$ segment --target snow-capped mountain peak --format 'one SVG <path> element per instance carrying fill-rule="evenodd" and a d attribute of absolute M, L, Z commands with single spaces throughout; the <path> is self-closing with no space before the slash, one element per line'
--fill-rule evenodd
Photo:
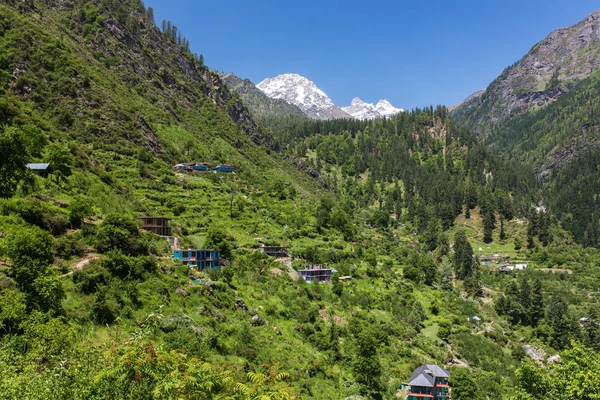
<path fill-rule="evenodd" d="M 362 106 L 366 104 L 367 104 L 358 97 L 354 97 L 351 103 L 351 106 Z"/>
<path fill-rule="evenodd" d="M 405 110 L 401 108 L 397 108 L 393 106 L 390 102 L 384 99 L 382 99 L 377 103 L 375 107 L 378 112 L 383 116 L 391 116 L 401 112 L 404 112 Z"/>
<path fill-rule="evenodd" d="M 382 99 L 376 104 L 363 102 L 360 98 L 356 97 L 351 102 L 350 106 L 342 107 L 342 110 L 354 117 L 358 119 L 371 119 L 384 117 L 388 117 L 403 111 L 403 109 L 394 107 L 389 101 Z"/>
<path fill-rule="evenodd" d="M 297 106 L 309 117 L 317 119 L 349 118 L 366 119 L 372 119 L 384 117 L 389 117 L 405 110 L 394 107 L 389 101 L 382 99 L 376 104 L 365 102 L 358 97 L 354 98 L 349 106 L 340 108 L 312 81 L 300 75 L 292 73 L 287 73 L 271 78 L 267 78 L 255 86 L 270 98 L 280 99 Z"/>
<path fill-rule="evenodd" d="M 310 80 L 297 74 L 285 74 L 266 79 L 255 86 L 269 97 L 277 99 L 282 99 L 289 103 L 296 105 L 306 114 L 310 117 L 317 119 L 350 118 L 350 116 L 345 113 L 335 105 L 331 99 Z"/>

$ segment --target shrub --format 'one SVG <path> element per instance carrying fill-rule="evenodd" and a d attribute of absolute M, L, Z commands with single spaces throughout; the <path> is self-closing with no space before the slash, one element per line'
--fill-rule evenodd
<path fill-rule="evenodd" d="M 148 244 L 142 239 L 136 222 L 131 216 L 118 214 L 108 214 L 98 230 L 97 241 L 97 249 L 101 252 L 108 252 L 114 250 L 118 250 L 127 255 L 144 255 L 148 254 Z"/>
<path fill-rule="evenodd" d="M 82 257 L 85 251 L 85 247 L 81 241 L 81 235 L 73 234 L 71 235 L 66 235 L 59 238 L 55 241 L 54 248 L 56 254 L 61 258 L 66 259 L 70 259 L 76 257 Z"/>
<path fill-rule="evenodd" d="M 76 285 L 79 291 L 86 294 L 95 293 L 102 285 L 107 285 L 110 279 L 109 271 L 96 262 L 91 262 L 83 267 L 83 268 L 74 272 L 73 277 L 73 281 Z"/>

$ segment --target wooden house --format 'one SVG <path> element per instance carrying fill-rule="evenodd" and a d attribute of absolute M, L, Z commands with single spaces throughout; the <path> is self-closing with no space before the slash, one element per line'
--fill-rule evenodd
<path fill-rule="evenodd" d="M 263 244 L 261 244 L 260 251 L 263 252 L 269 256 L 279 258 L 284 258 L 288 257 L 288 247 L 280 246 L 267 246 Z"/>
<path fill-rule="evenodd" d="M 169 227 L 170 218 L 164 217 L 159 217 L 148 216 L 144 217 L 140 217 L 143 223 L 142 229 L 153 232 L 154 234 L 162 236 L 172 236 L 172 231 L 170 225 Z"/>

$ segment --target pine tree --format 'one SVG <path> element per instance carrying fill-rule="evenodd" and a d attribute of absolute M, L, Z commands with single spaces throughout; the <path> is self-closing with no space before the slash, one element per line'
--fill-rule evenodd
<path fill-rule="evenodd" d="M 564 295 L 557 293 L 552 296 L 546 312 L 546 317 L 550 326 L 553 330 L 552 339 L 552 346 L 560 350 L 564 349 L 569 343 L 571 338 L 576 335 L 577 326 L 569 319 L 568 312 L 568 305 L 564 299 Z"/>
<path fill-rule="evenodd" d="M 583 328 L 584 332 L 584 344 L 588 347 L 600 352 L 600 312 L 598 312 L 598 308 L 595 308 L 588 316 L 586 322 L 585 320 Z"/>
<path fill-rule="evenodd" d="M 146 16 L 153 24 L 154 22 L 154 11 L 152 7 L 148 7 Z"/>
<path fill-rule="evenodd" d="M 543 288 L 541 280 L 537 277 L 533 283 L 531 295 L 531 301 L 530 322 L 531 326 L 538 326 L 539 322 L 544 316 L 544 309 Z"/>
<path fill-rule="evenodd" d="M 467 239 L 465 232 L 461 230 L 455 234 L 454 253 L 454 262 L 453 262 L 456 273 L 459 279 L 464 279 L 469 276 L 472 276 L 474 272 L 475 262 L 473 258 L 473 250 Z"/>
<path fill-rule="evenodd" d="M 454 273 L 452 267 L 452 265 L 448 258 L 444 257 L 440 265 L 439 270 L 439 275 L 438 273 L 439 278 L 440 286 L 443 290 L 448 291 L 453 291 L 454 287 L 453 282 Z"/>
<path fill-rule="evenodd" d="M 531 250 L 535 248 L 535 242 L 534 238 L 535 234 L 535 225 L 532 221 L 531 219 L 530 219 L 527 230 L 527 248 Z"/>
<path fill-rule="evenodd" d="M 520 317 L 521 323 L 524 325 L 530 325 L 531 321 L 530 315 L 531 311 L 531 288 L 527 279 L 528 278 L 523 278 L 520 286 L 519 301 L 520 307 L 522 311 L 522 315 Z"/>
<path fill-rule="evenodd" d="M 515 280 L 512 280 L 508 286 L 506 290 L 506 297 L 507 301 L 506 308 L 506 314 L 509 318 L 513 324 L 517 324 L 521 322 L 524 312 L 520 302 L 521 292 Z"/>
<path fill-rule="evenodd" d="M 500 221 L 500 240 L 505 240 L 506 238 L 505 228 L 504 223 L 504 216 L 501 216 Z"/>
<path fill-rule="evenodd" d="M 483 200 L 481 206 L 481 213 L 483 225 L 484 234 L 483 235 L 483 239 L 485 243 L 491 243 L 493 240 L 493 231 L 496 226 L 496 220 L 495 211 L 493 205 L 491 201 L 491 194 L 487 193 L 489 194 L 484 194 Z"/>
<path fill-rule="evenodd" d="M 539 219 L 538 228 L 538 237 L 544 247 L 545 247 L 549 244 L 551 235 L 550 236 L 549 225 L 550 225 L 549 216 L 547 212 L 542 211 L 538 215 L 538 221 Z"/>

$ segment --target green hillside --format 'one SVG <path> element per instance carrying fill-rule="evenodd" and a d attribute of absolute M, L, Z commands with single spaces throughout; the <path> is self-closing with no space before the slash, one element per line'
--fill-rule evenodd
<path fill-rule="evenodd" d="M 418 365 L 433 362 L 451 369 L 453 399 L 530 398 L 532 376 L 546 383 L 548 397 L 574 388 L 567 369 L 553 370 L 527 362 L 526 348 L 571 359 L 570 371 L 595 374 L 599 339 L 599 251 L 577 245 L 552 214 L 534 211 L 543 195 L 531 168 L 488 151 L 468 129 L 455 125 L 444 107 L 419 109 L 379 121 L 312 121 L 297 115 L 264 115 L 258 125 L 240 97 L 203 63 L 203 56 L 190 53 L 188 42 L 170 21 L 155 27 L 152 11 L 136 0 L 27 1 L 2 1 L 0 7 L 0 389 L 0 399 L 196 399 L 405 398 L 402 388 Z M 166 216 L 181 246 L 219 249 L 224 259 L 221 268 L 196 272 L 174 258 L 167 239 L 140 229 L 142 216 Z M 306 283 L 296 271 L 318 264 L 336 269 L 330 284 Z M 230 163 L 235 173 L 185 172 L 172 166 L 184 162 Z M 259 251 L 260 244 L 289 246 L 290 259 L 277 260 Z M 35 176 L 25 163 L 51 163 L 50 176 Z M 498 273 L 500 262 L 529 264 L 525 271 Z M 585 393 L 598 393 L 597 381 L 583 383 Z"/>

